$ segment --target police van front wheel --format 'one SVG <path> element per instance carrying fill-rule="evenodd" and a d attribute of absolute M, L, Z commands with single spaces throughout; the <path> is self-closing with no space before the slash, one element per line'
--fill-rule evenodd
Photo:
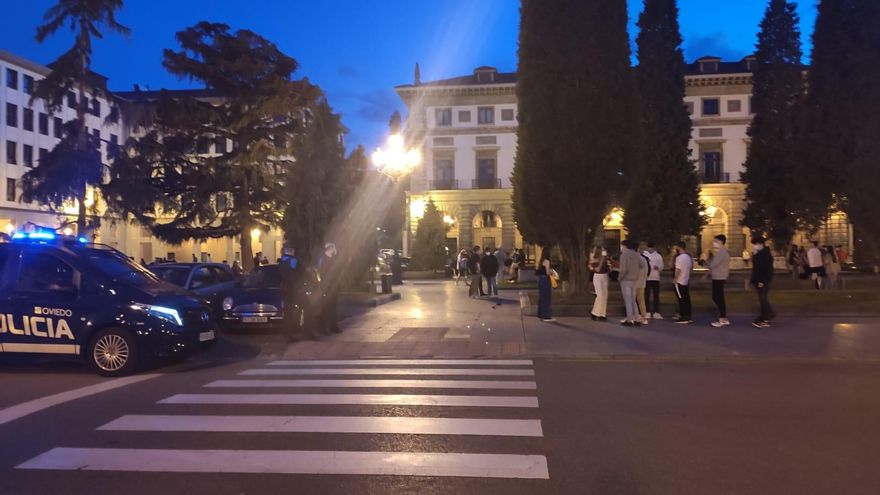
<path fill-rule="evenodd" d="M 87 356 L 89 363 L 98 374 L 105 376 L 120 376 L 129 374 L 135 371 L 137 366 L 137 352 L 133 338 L 127 331 L 112 328 L 99 331 L 90 342 Z"/>

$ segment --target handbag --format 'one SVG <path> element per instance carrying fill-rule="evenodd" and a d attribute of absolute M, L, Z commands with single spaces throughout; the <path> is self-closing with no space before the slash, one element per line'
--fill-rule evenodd
<path fill-rule="evenodd" d="M 558 287 L 559 274 L 558 273 L 555 269 L 551 269 L 549 276 L 550 283 L 552 289 Z"/>

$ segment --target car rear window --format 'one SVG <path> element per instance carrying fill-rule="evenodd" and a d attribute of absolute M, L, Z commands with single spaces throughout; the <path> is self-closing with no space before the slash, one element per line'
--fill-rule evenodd
<path fill-rule="evenodd" d="M 160 267 L 150 267 L 150 270 L 158 277 L 163 280 L 178 286 L 183 287 L 186 283 L 189 272 L 188 268 L 176 266 L 168 266 L 164 267 L 158 266 Z"/>
<path fill-rule="evenodd" d="M 117 251 L 106 249 L 99 249 L 88 247 L 78 249 L 78 254 L 83 255 L 92 266 L 105 275 L 114 280 L 138 286 L 145 286 L 157 283 L 159 280 L 155 275 L 129 259 Z"/>

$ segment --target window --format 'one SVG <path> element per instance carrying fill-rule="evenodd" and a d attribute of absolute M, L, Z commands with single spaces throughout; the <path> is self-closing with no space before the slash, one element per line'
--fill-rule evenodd
<path fill-rule="evenodd" d="M 23 115 L 22 116 L 23 126 L 22 126 L 25 131 L 34 131 L 34 113 L 32 109 L 28 108 L 22 108 Z"/>
<path fill-rule="evenodd" d="M 6 145 L 6 162 L 9 164 L 17 164 L 17 143 L 12 141 L 7 140 Z"/>
<path fill-rule="evenodd" d="M 27 291 L 76 290 L 75 271 L 68 265 L 62 261 L 48 254 L 26 251 L 22 256 L 20 273 L 17 283 L 17 289 Z"/>
<path fill-rule="evenodd" d="M 215 196 L 215 200 L 216 208 L 217 212 L 225 212 L 229 210 L 228 198 L 225 193 L 220 193 Z"/>
<path fill-rule="evenodd" d="M 53 117 L 53 127 L 54 137 L 58 138 L 60 139 L 63 135 L 63 122 L 61 118 L 57 117 Z"/>
<path fill-rule="evenodd" d="M 215 144 L 215 151 L 219 154 L 223 154 L 227 152 L 227 141 L 226 137 L 217 137 Z"/>
<path fill-rule="evenodd" d="M 191 280 L 189 289 L 196 289 L 215 284 L 215 279 L 208 267 L 202 266 L 194 270 L 191 277 Z"/>
<path fill-rule="evenodd" d="M 499 188 L 497 183 L 496 162 L 496 152 L 483 151 L 477 153 L 477 178 L 475 181 L 474 188 L 479 189 L 492 189 Z"/>
<path fill-rule="evenodd" d="M 38 118 L 38 129 L 40 134 L 48 136 L 49 132 L 49 121 L 48 114 L 40 112 Z"/>
<path fill-rule="evenodd" d="M 482 107 L 478 109 L 478 124 L 490 124 L 494 123 L 494 107 Z"/>
<path fill-rule="evenodd" d="M 718 98 L 706 98 L 702 100 L 702 116 L 715 116 L 720 115 L 720 104 Z"/>
<path fill-rule="evenodd" d="M 7 178 L 6 183 L 6 200 L 10 202 L 14 202 L 16 195 L 16 180 L 12 178 Z"/>
<path fill-rule="evenodd" d="M 514 110 L 512 109 L 502 109 L 501 114 L 501 120 L 504 121 L 513 121 L 515 116 Z"/>
<path fill-rule="evenodd" d="M 741 100 L 737 99 L 733 100 L 728 100 L 727 103 L 727 111 L 730 112 L 740 112 L 742 104 Z"/>
<path fill-rule="evenodd" d="M 452 110 L 448 108 L 444 108 L 442 109 L 435 109 L 435 120 L 437 126 L 452 126 Z"/>
<path fill-rule="evenodd" d="M 33 77 L 28 75 L 23 75 L 23 91 L 27 94 L 33 94 L 34 88 L 34 81 Z"/>
<path fill-rule="evenodd" d="M 14 127 L 18 127 L 18 108 L 15 104 L 7 103 L 6 108 L 7 115 L 6 116 L 6 122 L 8 126 Z"/>
<path fill-rule="evenodd" d="M 6 86 L 11 89 L 18 89 L 18 72 L 12 69 L 8 68 L 6 70 Z"/>
<path fill-rule="evenodd" d="M 199 138 L 197 141 L 197 145 L 196 150 L 197 154 L 208 154 L 210 151 L 210 140 L 206 138 Z"/>
<path fill-rule="evenodd" d="M 700 143 L 700 174 L 704 183 L 718 183 L 725 182 L 723 175 L 722 150 L 720 143 Z"/>
<path fill-rule="evenodd" d="M 470 123 L 471 121 L 471 112 L 466 110 L 463 110 L 458 112 L 458 119 L 460 123 Z"/>
<path fill-rule="evenodd" d="M 97 98 L 93 98 L 91 101 L 91 113 L 96 116 L 100 117 L 101 115 L 101 106 L 100 102 Z"/>
<path fill-rule="evenodd" d="M 454 160 L 450 157 L 445 157 L 443 158 L 435 159 L 434 179 L 435 179 L 434 189 L 441 190 L 455 189 L 454 184 Z"/>
<path fill-rule="evenodd" d="M 41 164 L 48 155 L 48 149 L 44 148 L 39 148 L 38 153 L 38 159 Z"/>
<path fill-rule="evenodd" d="M 67 106 L 72 109 L 76 108 L 77 101 L 77 97 L 76 95 L 73 91 L 69 91 L 67 94 Z"/>
<path fill-rule="evenodd" d="M 33 158 L 33 145 L 24 144 L 23 147 L 23 164 L 28 167 L 34 167 Z"/>
<path fill-rule="evenodd" d="M 220 266 L 210 266 L 209 269 L 211 271 L 215 281 L 215 283 L 221 283 L 230 282 L 234 280 L 235 276 L 229 271 L 219 267 Z"/>

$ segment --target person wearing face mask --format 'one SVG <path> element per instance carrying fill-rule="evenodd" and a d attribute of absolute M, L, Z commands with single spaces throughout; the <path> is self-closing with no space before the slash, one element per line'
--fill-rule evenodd
<path fill-rule="evenodd" d="M 648 316 L 654 319 L 662 320 L 663 318 L 659 309 L 659 300 L 661 273 L 664 263 L 662 255 L 656 249 L 654 243 L 649 242 L 646 249 L 643 254 L 649 262 L 650 270 L 646 282 L 646 287 L 644 291 L 644 297 L 647 307 Z"/>
<path fill-rule="evenodd" d="M 593 272 L 593 283 L 596 294 L 596 298 L 591 311 L 591 317 L 594 321 L 598 320 L 605 321 L 607 316 L 607 304 L 609 281 L 610 264 L 606 248 L 597 248 L 594 253 L 590 262 L 590 267 Z"/>
<path fill-rule="evenodd" d="M 714 251 L 708 262 L 708 266 L 712 284 L 712 299 L 719 311 L 719 319 L 711 324 L 713 327 L 718 328 L 731 325 L 726 313 L 726 304 L 724 291 L 726 281 L 729 275 L 730 267 L 730 256 L 725 246 L 726 242 L 726 236 L 722 234 L 715 236 L 713 243 Z"/>
<path fill-rule="evenodd" d="M 768 296 L 770 283 L 772 282 L 773 274 L 773 257 L 769 248 L 765 246 L 765 239 L 761 236 L 757 236 L 752 239 L 753 249 L 751 283 L 756 290 L 760 305 L 760 314 L 753 323 L 753 326 L 760 328 L 766 328 L 770 327 L 770 322 L 775 316 L 769 302 Z"/>
<path fill-rule="evenodd" d="M 638 246 L 632 241 L 628 239 L 621 242 L 620 266 L 618 279 L 625 305 L 626 311 L 626 317 L 621 323 L 625 326 L 631 326 L 641 324 L 642 316 L 639 311 L 636 296 L 636 290 L 638 283 L 640 273 L 644 272 L 645 276 L 647 272 L 647 262 L 637 251 Z"/>

